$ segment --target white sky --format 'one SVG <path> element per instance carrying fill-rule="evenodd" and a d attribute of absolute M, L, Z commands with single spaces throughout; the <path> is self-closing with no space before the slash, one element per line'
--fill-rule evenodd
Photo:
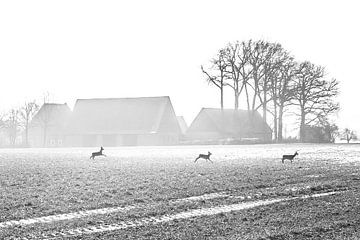
<path fill-rule="evenodd" d="M 342 109 L 338 116 L 338 124 L 342 127 L 350 127 L 360 132 L 359 86 L 360 24 L 359 5 L 356 1 L 320 1 L 268 1 L 219 1 L 135 1 L 50 1 L 0 1 L 0 111 L 6 111 L 21 104 L 26 100 L 41 99 L 45 92 L 49 92 L 54 102 L 67 102 L 72 108 L 77 98 L 158 96 L 170 96 L 177 115 L 184 115 L 188 125 L 202 107 L 219 107 L 218 93 L 214 87 L 208 86 L 199 66 L 208 63 L 218 49 L 235 40 L 261 39 L 279 42 L 300 61 L 307 60 L 326 67 L 329 78 L 335 77 L 341 84 L 341 94 L 339 98 Z M 229 96 L 226 100 L 226 107 L 233 107 L 232 93 L 228 92 Z"/>

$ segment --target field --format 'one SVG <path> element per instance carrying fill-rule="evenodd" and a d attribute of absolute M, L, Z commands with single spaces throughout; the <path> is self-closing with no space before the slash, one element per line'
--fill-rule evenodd
<path fill-rule="evenodd" d="M 360 239 L 360 146 L 343 144 L 335 145 L 279 145 L 149 147 L 105 148 L 104 152 L 108 156 L 88 160 L 91 152 L 97 150 L 88 148 L 50 149 L 0 149 L 0 239 Z M 213 154 L 211 158 L 213 163 L 201 159 L 196 163 L 192 162 L 199 153 L 206 153 L 209 149 Z M 288 161 L 281 163 L 281 154 L 293 154 L 296 150 L 300 150 L 293 163 Z"/>

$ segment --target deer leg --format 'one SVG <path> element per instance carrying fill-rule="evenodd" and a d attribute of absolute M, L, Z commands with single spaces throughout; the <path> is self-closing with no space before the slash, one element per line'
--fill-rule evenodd
<path fill-rule="evenodd" d="M 199 158 L 200 157 L 196 158 L 194 162 L 198 162 L 197 161 Z"/>

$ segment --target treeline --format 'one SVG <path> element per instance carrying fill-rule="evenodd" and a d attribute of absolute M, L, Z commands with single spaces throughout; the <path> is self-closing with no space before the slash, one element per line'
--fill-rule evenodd
<path fill-rule="evenodd" d="M 300 62 L 296 61 L 294 57 L 278 43 L 272 43 L 261 40 L 257 41 L 250 40 L 240 42 L 230 43 L 219 51 L 207 67 L 201 66 L 202 71 L 210 84 L 218 89 L 220 94 L 220 105 L 223 110 L 224 104 L 224 89 L 228 88 L 232 89 L 234 100 L 234 108 L 238 110 L 240 102 L 244 104 L 249 112 L 261 111 L 265 122 L 267 122 L 270 116 L 273 127 L 273 139 L 276 141 L 283 141 L 283 131 L 284 113 L 289 110 L 298 117 L 300 142 L 304 140 L 306 126 L 325 126 L 330 130 L 337 127 L 333 124 L 329 123 L 329 116 L 340 108 L 335 99 L 339 92 L 339 82 L 335 79 L 329 79 L 326 74 L 324 67 L 316 65 L 308 61 Z"/>
<path fill-rule="evenodd" d="M 24 146 L 28 146 L 28 142 L 29 124 L 34 115 L 36 114 L 39 109 L 39 106 L 34 99 L 34 101 L 26 102 L 21 106 L 12 109 L 5 113 L 0 114 L 0 146 L 20 146 L 18 145 Z M 22 133 L 22 141 L 19 143 L 17 140 Z"/>

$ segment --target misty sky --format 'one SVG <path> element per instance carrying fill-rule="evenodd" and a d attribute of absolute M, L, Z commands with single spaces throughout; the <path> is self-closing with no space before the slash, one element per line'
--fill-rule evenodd
<path fill-rule="evenodd" d="M 177 115 L 184 115 L 188 125 L 202 107 L 219 107 L 218 93 L 215 88 L 208 86 L 199 66 L 208 63 L 218 49 L 235 40 L 261 39 L 279 42 L 300 61 L 307 60 L 326 67 L 329 78 L 335 78 L 340 82 L 341 94 L 338 99 L 342 109 L 338 115 L 338 122 L 341 127 L 350 127 L 360 132 L 360 110 L 358 106 L 359 90 L 360 39 L 359 28 L 360 17 L 358 1 L 252 1 L 88 1 L 0 1 L 0 80 L 1 84 L 0 111 L 4 112 L 23 103 L 27 100 L 36 99 L 40 100 L 45 93 L 49 92 L 53 101 L 61 103 L 67 102 L 71 108 L 77 98 L 157 96 L 170 96 Z M 226 107 L 233 107 L 232 94 L 229 90 L 225 103 Z"/>

